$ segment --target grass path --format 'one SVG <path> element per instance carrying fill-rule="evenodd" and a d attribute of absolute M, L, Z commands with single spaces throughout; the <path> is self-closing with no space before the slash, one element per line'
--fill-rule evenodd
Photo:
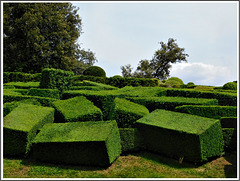
<path fill-rule="evenodd" d="M 89 167 L 78 166 L 60 165 L 45 163 L 38 162 L 30 159 L 25 159 L 23 160 L 19 159 L 5 158 L 3 161 L 3 178 L 232 178 L 237 177 L 237 161 L 236 153 L 228 153 L 223 157 L 218 158 L 209 162 L 199 166 L 192 164 L 184 162 L 181 164 L 176 160 L 161 156 L 156 154 L 144 152 L 139 153 L 126 155 L 127 156 L 120 156 L 111 166 L 107 168 Z"/>

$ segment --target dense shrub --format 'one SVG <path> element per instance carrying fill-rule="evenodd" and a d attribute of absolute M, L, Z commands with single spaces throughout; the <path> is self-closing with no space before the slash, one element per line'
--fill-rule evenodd
<path fill-rule="evenodd" d="M 151 112 L 155 110 L 156 109 L 162 109 L 175 111 L 175 107 L 183 105 L 215 105 L 219 102 L 217 100 L 213 99 L 194 98 L 175 97 L 167 97 L 164 96 L 160 97 L 131 97 L 127 98 L 127 99 L 139 104 L 143 105 L 148 108 L 149 111 Z"/>
<path fill-rule="evenodd" d="M 4 117 L 8 114 L 15 108 L 19 106 L 19 105 L 24 103 L 25 104 L 29 104 L 41 106 L 41 104 L 37 101 L 33 99 L 25 99 L 27 100 L 18 101 L 8 102 L 3 104 L 3 115 Z"/>
<path fill-rule="evenodd" d="M 115 101 L 115 107 L 113 113 L 113 120 L 116 120 L 119 128 L 128 128 L 135 127 L 136 121 L 149 113 L 148 109 L 144 106 L 131 102 L 125 99 L 115 98 L 114 103 Z"/>
<path fill-rule="evenodd" d="M 178 97 L 185 97 L 200 98 L 217 99 L 219 103 L 219 105 L 226 106 L 237 106 L 237 94 L 235 93 L 233 93 L 220 92 L 204 91 L 190 90 L 182 89 L 167 89 L 167 96 Z"/>
<path fill-rule="evenodd" d="M 40 83 L 38 82 L 11 82 L 3 84 L 6 86 L 14 86 L 15 88 L 22 89 L 37 88 L 39 87 Z"/>
<path fill-rule="evenodd" d="M 216 119 L 220 119 L 222 117 L 236 117 L 237 115 L 237 107 L 233 106 L 216 106 L 208 105 L 210 106 L 200 105 L 183 105 L 185 106 L 180 106 L 175 108 L 175 111 L 196 115 L 204 117 L 212 118 Z"/>
<path fill-rule="evenodd" d="M 79 81 L 83 81 L 86 80 L 95 82 L 99 83 L 103 83 L 104 84 L 105 83 L 105 79 L 107 78 L 103 77 L 91 76 L 81 75 L 75 75 L 73 78 L 73 82 Z"/>
<path fill-rule="evenodd" d="M 43 89 L 31 88 L 28 93 L 28 95 L 32 96 L 47 97 L 58 99 L 60 99 L 60 97 L 59 93 L 60 93 L 58 89 Z"/>
<path fill-rule="evenodd" d="M 69 71 L 59 70 L 61 69 L 54 69 L 52 68 L 50 69 L 47 68 L 42 70 L 42 77 L 40 83 L 40 87 L 43 88 L 50 89 L 54 89 L 56 88 L 60 90 L 61 93 L 64 90 L 68 90 L 72 83 L 72 81 L 74 73 Z"/>
<path fill-rule="evenodd" d="M 229 82 L 223 85 L 223 89 L 228 90 L 237 90 L 237 83 L 233 82 Z"/>
<path fill-rule="evenodd" d="M 127 86 L 131 86 L 135 87 L 139 86 L 148 87 L 152 87 L 159 86 L 160 82 L 158 79 L 154 78 L 150 79 L 151 78 L 131 78 L 115 77 L 111 77 L 106 79 L 106 84 L 112 85 L 113 86 L 121 88 Z"/>
<path fill-rule="evenodd" d="M 93 86 L 99 89 L 100 90 L 115 90 L 119 88 L 110 85 L 102 84 L 104 83 L 99 83 L 91 81 L 83 80 L 85 81 L 78 82 L 80 81 L 74 82 L 73 81 L 73 86 L 79 86 L 77 87 L 84 86 Z"/>
<path fill-rule="evenodd" d="M 121 153 L 121 142 L 119 132 L 117 125 L 115 121 L 101 121 L 97 122 L 82 122 L 60 123 L 57 124 L 55 123 L 45 125 L 34 140 L 33 145 L 33 157 L 39 160 L 44 161 L 58 163 L 74 164 L 104 166 L 109 166 Z"/>
<path fill-rule="evenodd" d="M 122 153 L 127 153 L 131 152 L 138 151 L 140 150 L 140 146 L 141 142 L 140 143 L 139 133 L 137 128 L 119 128 L 119 130 L 121 141 L 121 145 Z"/>
<path fill-rule="evenodd" d="M 97 66 L 92 66 L 88 68 L 83 72 L 83 75 L 91 76 L 104 77 L 105 78 L 106 77 L 106 73 L 101 67 Z"/>
<path fill-rule="evenodd" d="M 186 84 L 187 89 L 188 88 L 193 88 L 197 86 L 192 82 L 190 82 Z"/>
<path fill-rule="evenodd" d="M 223 140 L 221 126 L 219 120 L 216 120 L 197 116 L 174 112 L 162 110 L 157 110 L 144 117 L 137 121 L 137 127 L 139 131 L 144 148 L 148 150 L 157 152 L 172 157 L 179 159 L 183 159 L 187 161 L 196 162 L 201 162 L 206 161 L 210 158 L 216 156 L 220 156 L 223 151 Z"/>
<path fill-rule="evenodd" d="M 89 121 L 101 121 L 103 116 L 101 110 L 95 106 L 94 105 L 93 103 L 84 97 L 82 96 L 78 96 L 80 97 L 76 97 L 69 99 L 65 100 L 61 100 L 53 102 L 53 106 L 56 110 L 55 115 L 55 122 L 64 122 Z"/>
<path fill-rule="evenodd" d="M 10 113 L 6 116 L 4 117 L 3 124 L 3 133 L 4 137 L 3 144 L 3 149 L 4 155 L 15 155 L 22 156 L 28 153 L 29 152 L 32 141 L 36 135 L 39 128 L 40 129 L 44 124 L 53 122 L 54 118 L 54 109 L 52 108 L 43 107 L 34 105 L 26 104 L 21 104 Z"/>
<path fill-rule="evenodd" d="M 4 72 L 3 75 L 3 81 L 4 83 L 13 82 L 39 82 L 41 78 L 41 73 L 32 74 L 20 72 Z"/>
<path fill-rule="evenodd" d="M 227 151 L 237 151 L 237 129 L 235 128 L 223 128 L 222 131 L 224 142 L 224 150 Z"/>
<path fill-rule="evenodd" d="M 167 79 L 165 83 L 165 85 L 175 88 L 179 88 L 183 86 L 184 85 L 183 81 L 179 78 L 175 77 L 170 77 L 172 78 Z"/>

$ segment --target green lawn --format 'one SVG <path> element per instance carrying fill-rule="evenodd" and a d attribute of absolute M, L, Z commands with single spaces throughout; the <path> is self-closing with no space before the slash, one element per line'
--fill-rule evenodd
<path fill-rule="evenodd" d="M 4 158 L 3 163 L 3 178 L 237 178 L 237 156 L 236 152 L 232 153 L 226 153 L 226 155 L 201 165 L 196 165 L 188 163 L 179 163 L 179 161 L 148 152 L 139 152 L 137 153 L 118 157 L 116 161 L 108 168 L 92 167 L 80 166 L 64 165 L 50 164 L 38 162 L 29 158 L 21 160 L 23 159 Z"/>

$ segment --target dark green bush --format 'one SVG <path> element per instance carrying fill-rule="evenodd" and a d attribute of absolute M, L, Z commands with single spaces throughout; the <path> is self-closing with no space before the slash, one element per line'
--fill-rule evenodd
<path fill-rule="evenodd" d="M 3 81 L 4 83 L 13 82 L 39 82 L 41 78 L 41 73 L 32 74 L 20 72 L 4 72 L 3 75 Z"/>
<path fill-rule="evenodd" d="M 60 93 L 58 89 L 45 89 L 31 88 L 28 93 L 28 95 L 32 96 L 47 97 L 58 99 L 60 99 L 60 97 L 59 93 Z"/>
<path fill-rule="evenodd" d="M 61 92 L 65 90 L 68 90 L 70 86 L 71 88 L 72 82 L 72 81 L 74 73 L 69 71 L 59 70 L 61 69 L 54 69 L 52 68 L 50 69 L 47 68 L 42 70 L 42 75 L 40 83 L 40 87 L 46 89 L 53 89 L 57 88 Z"/>
<path fill-rule="evenodd" d="M 115 90 L 119 88 L 112 86 L 101 83 L 99 83 L 91 81 L 83 80 L 85 81 L 78 82 L 80 81 L 74 82 L 73 81 L 73 86 L 93 86 L 99 88 L 99 90 Z"/>
<path fill-rule="evenodd" d="M 109 166 L 121 153 L 121 142 L 119 132 L 117 125 L 115 121 L 101 121 L 97 122 L 82 122 L 60 123 L 54 123 L 45 125 L 34 140 L 33 145 L 33 157 L 38 160 L 57 163 L 76 164 L 84 165 Z"/>
<path fill-rule="evenodd" d="M 190 83 L 187 83 L 186 87 L 189 88 L 193 88 L 197 86 L 192 82 L 188 82 Z"/>
<path fill-rule="evenodd" d="M 175 108 L 175 111 L 185 113 L 196 115 L 209 118 L 219 119 L 222 117 L 236 117 L 237 115 L 237 107 L 233 106 L 217 106 L 211 105 L 207 106 L 203 105 L 183 105 L 185 106 L 180 106 Z"/>
<path fill-rule="evenodd" d="M 221 117 L 220 119 L 222 128 L 237 128 L 237 117 Z"/>
<path fill-rule="evenodd" d="M 106 73 L 101 67 L 97 66 L 92 66 L 88 68 L 83 72 L 83 75 L 91 76 L 104 77 L 105 78 L 106 77 Z"/>
<path fill-rule="evenodd" d="M 38 88 L 40 84 L 39 82 L 11 82 L 3 84 L 6 86 L 13 86 L 18 89 L 25 89 L 34 88 Z"/>
<path fill-rule="evenodd" d="M 233 82 L 229 82 L 223 85 L 223 89 L 228 90 L 237 90 L 237 83 Z"/>
<path fill-rule="evenodd" d="M 155 110 L 156 109 L 162 109 L 175 111 L 175 107 L 183 105 L 217 105 L 218 101 L 216 99 L 212 99 L 194 98 L 176 97 L 167 97 L 163 96 L 161 97 L 130 97 L 126 99 L 133 101 L 131 102 L 134 102 L 143 105 L 148 108 L 149 111 L 151 112 Z"/>
<path fill-rule="evenodd" d="M 105 81 L 106 78 L 102 77 L 92 76 L 79 75 L 75 75 L 73 78 L 73 82 L 79 81 L 83 81 L 86 80 L 95 82 L 99 83 L 103 83 L 104 85 Z"/>
<path fill-rule="evenodd" d="M 53 122 L 54 118 L 54 109 L 52 108 L 43 107 L 34 105 L 26 104 L 21 104 L 10 113 L 6 116 L 4 117 L 3 124 L 3 133 L 4 137 L 3 142 L 3 149 L 4 155 L 15 155 L 22 156 L 28 153 L 30 149 L 33 140 L 37 133 L 38 129 L 40 129 L 44 124 Z"/>
<path fill-rule="evenodd" d="M 94 105 L 93 103 L 84 97 L 82 96 L 78 96 L 80 97 L 75 97 L 70 99 L 64 100 L 60 100 L 53 102 L 53 107 L 56 109 L 55 114 L 55 122 L 64 122 L 91 121 L 100 121 L 104 118 L 101 117 L 103 116 L 101 110 L 95 106 Z"/>
<path fill-rule="evenodd" d="M 122 153 L 126 153 L 138 151 L 140 150 L 140 146 L 141 142 L 140 142 L 138 130 L 135 128 L 119 128 L 119 130 L 121 141 L 121 145 Z"/>
<path fill-rule="evenodd" d="M 170 77 L 172 78 L 167 79 L 165 83 L 165 85 L 175 88 L 178 88 L 183 87 L 184 83 L 183 82 L 180 78 L 174 77 Z"/>
<path fill-rule="evenodd" d="M 115 101 L 115 106 L 113 114 L 113 120 L 116 120 L 119 128 L 128 128 L 135 127 L 136 121 L 149 113 L 148 109 L 144 106 L 131 102 L 125 99 L 115 98 L 114 103 Z"/>
<path fill-rule="evenodd" d="M 222 131 L 224 142 L 224 150 L 227 151 L 237 151 L 237 129 L 233 128 L 223 128 Z"/>
<path fill-rule="evenodd" d="M 219 156 L 223 153 L 223 139 L 220 121 L 203 117 L 168 111 L 162 110 L 156 110 L 151 113 L 137 121 L 137 127 L 143 143 L 143 147 L 148 150 L 153 151 L 175 158 L 179 159 L 183 159 L 184 161 L 199 162 L 207 161 L 210 157 Z"/>

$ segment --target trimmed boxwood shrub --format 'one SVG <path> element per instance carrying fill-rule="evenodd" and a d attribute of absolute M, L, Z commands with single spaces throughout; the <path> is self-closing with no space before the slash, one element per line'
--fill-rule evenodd
<path fill-rule="evenodd" d="M 225 84 L 224 84 L 222 88 L 226 90 L 237 90 L 237 83 L 235 82 L 229 82 Z"/>
<path fill-rule="evenodd" d="M 193 88 L 197 86 L 192 82 L 190 82 L 186 84 L 186 88 Z"/>
<path fill-rule="evenodd" d="M 19 106 L 19 105 L 23 103 L 25 104 L 29 104 L 41 106 L 41 104 L 37 101 L 33 99 L 25 99 L 27 100 L 17 101 L 6 103 L 3 104 L 3 115 L 4 117 L 8 114 L 15 108 Z"/>
<path fill-rule="evenodd" d="M 106 73 L 101 67 L 97 66 L 92 66 L 88 68 L 83 72 L 83 75 L 91 76 L 104 77 L 105 78 L 106 77 Z"/>
<path fill-rule="evenodd" d="M 34 88 L 38 88 L 40 84 L 39 82 L 11 82 L 3 84 L 6 86 L 13 86 L 18 89 L 25 89 Z"/>
<path fill-rule="evenodd" d="M 68 90 L 71 85 L 72 85 L 72 81 L 74 74 L 73 72 L 61 70 L 60 69 L 56 69 L 50 68 L 52 69 L 47 68 L 42 70 L 42 74 L 40 83 L 40 87 L 43 88 L 50 89 L 54 89 L 56 88 L 60 90 L 60 92 L 65 91 L 63 90 Z"/>
<path fill-rule="evenodd" d="M 121 141 L 121 145 L 122 153 L 126 153 L 138 151 L 140 150 L 140 146 L 141 142 L 140 141 L 138 129 L 134 128 L 119 128 L 119 130 Z"/>
<path fill-rule="evenodd" d="M 86 121 L 101 121 L 103 116 L 101 110 L 95 106 L 94 105 L 93 103 L 86 98 L 82 96 L 78 96 L 80 97 L 76 97 L 69 99 L 65 100 L 61 100 L 53 102 L 53 106 L 56 110 L 55 115 L 55 122 L 67 122 Z"/>
<path fill-rule="evenodd" d="M 119 88 L 112 86 L 100 83 L 92 82 L 94 81 L 90 81 L 84 80 L 86 81 L 80 81 L 82 82 L 76 81 L 78 82 L 73 82 L 73 86 L 80 86 L 78 87 L 83 86 L 90 86 L 98 88 L 100 90 L 115 90 Z"/>
<path fill-rule="evenodd" d="M 28 73 L 18 72 L 3 72 L 3 81 L 4 83 L 11 82 L 39 82 L 41 78 L 41 73 L 32 74 Z"/>
<path fill-rule="evenodd" d="M 141 136 L 142 141 L 145 149 L 167 155 L 167 156 L 175 158 L 193 162 L 201 162 L 206 161 L 210 158 L 216 156 L 220 156 L 223 151 L 223 139 L 221 126 L 219 120 L 216 120 L 197 116 L 174 112 L 162 110 L 156 110 L 151 113 L 137 121 L 137 127 Z"/>
<path fill-rule="evenodd" d="M 112 120 L 113 110 L 115 106 L 114 101 L 115 97 L 119 95 L 120 94 L 112 90 L 111 91 L 107 90 L 101 91 L 93 91 L 81 90 L 79 91 L 66 91 L 64 92 L 62 97 L 63 99 L 67 99 L 78 96 L 84 96 L 89 100 L 94 103 L 94 105 L 101 109 L 101 110 L 103 114 L 103 119 L 106 120 Z"/>
<path fill-rule="evenodd" d="M 44 124 L 53 122 L 54 118 L 54 110 L 53 108 L 37 106 L 35 105 L 25 104 L 21 104 L 10 113 L 6 116 L 4 117 L 3 122 L 3 149 L 4 155 L 12 155 L 21 156 L 25 155 L 29 152 L 32 141 L 36 135 L 37 134 L 37 130 L 41 128 Z"/>
<path fill-rule="evenodd" d="M 219 102 L 215 99 L 211 99 L 195 98 L 174 97 L 167 97 L 163 96 L 161 97 L 131 97 L 127 98 L 127 99 L 139 104 L 143 105 L 148 108 L 149 111 L 151 112 L 155 110 L 156 109 L 163 109 L 175 111 L 175 107 L 183 105 L 215 105 Z"/>
<path fill-rule="evenodd" d="M 54 123 L 45 125 L 41 130 L 33 142 L 33 157 L 38 160 L 57 163 L 76 164 L 84 165 L 109 166 L 121 153 L 121 143 L 119 132 L 116 121 L 100 121 L 98 122 L 82 122 L 60 123 Z"/>
<path fill-rule="evenodd" d="M 219 105 L 226 106 L 237 106 L 237 93 L 220 92 L 204 91 L 191 90 L 181 89 L 167 89 L 167 96 L 178 97 L 187 97 L 200 98 L 217 99 L 219 103 Z"/>
<path fill-rule="evenodd" d="M 47 97 L 58 99 L 60 99 L 60 97 L 59 93 L 60 93 L 58 89 L 43 89 L 35 88 L 31 88 L 28 93 L 28 95 L 32 96 Z"/>
<path fill-rule="evenodd" d="M 233 128 L 223 128 L 222 131 L 224 142 L 224 150 L 227 151 L 237 151 L 237 129 Z"/>
<path fill-rule="evenodd" d="M 184 83 L 183 82 L 180 78 L 176 77 L 172 77 L 168 79 L 167 79 L 165 83 L 166 86 L 169 86 L 174 88 L 178 88 L 183 87 Z"/>
<path fill-rule="evenodd" d="M 114 103 L 115 101 L 115 106 L 113 114 L 113 120 L 116 120 L 119 128 L 128 128 L 135 127 L 136 121 L 149 113 L 148 109 L 144 106 L 131 102 L 125 99 L 115 98 Z"/>
<path fill-rule="evenodd" d="M 105 79 L 107 78 L 103 77 L 91 76 L 82 75 L 75 75 L 73 78 L 73 82 L 79 81 L 83 81 L 85 80 L 101 83 L 105 83 Z"/>
<path fill-rule="evenodd" d="M 233 106 L 216 106 L 194 105 L 186 105 L 182 106 L 176 107 L 175 111 L 185 113 L 196 115 L 204 117 L 212 118 L 216 119 L 220 119 L 222 117 L 236 117 L 237 115 L 237 107 Z"/>

